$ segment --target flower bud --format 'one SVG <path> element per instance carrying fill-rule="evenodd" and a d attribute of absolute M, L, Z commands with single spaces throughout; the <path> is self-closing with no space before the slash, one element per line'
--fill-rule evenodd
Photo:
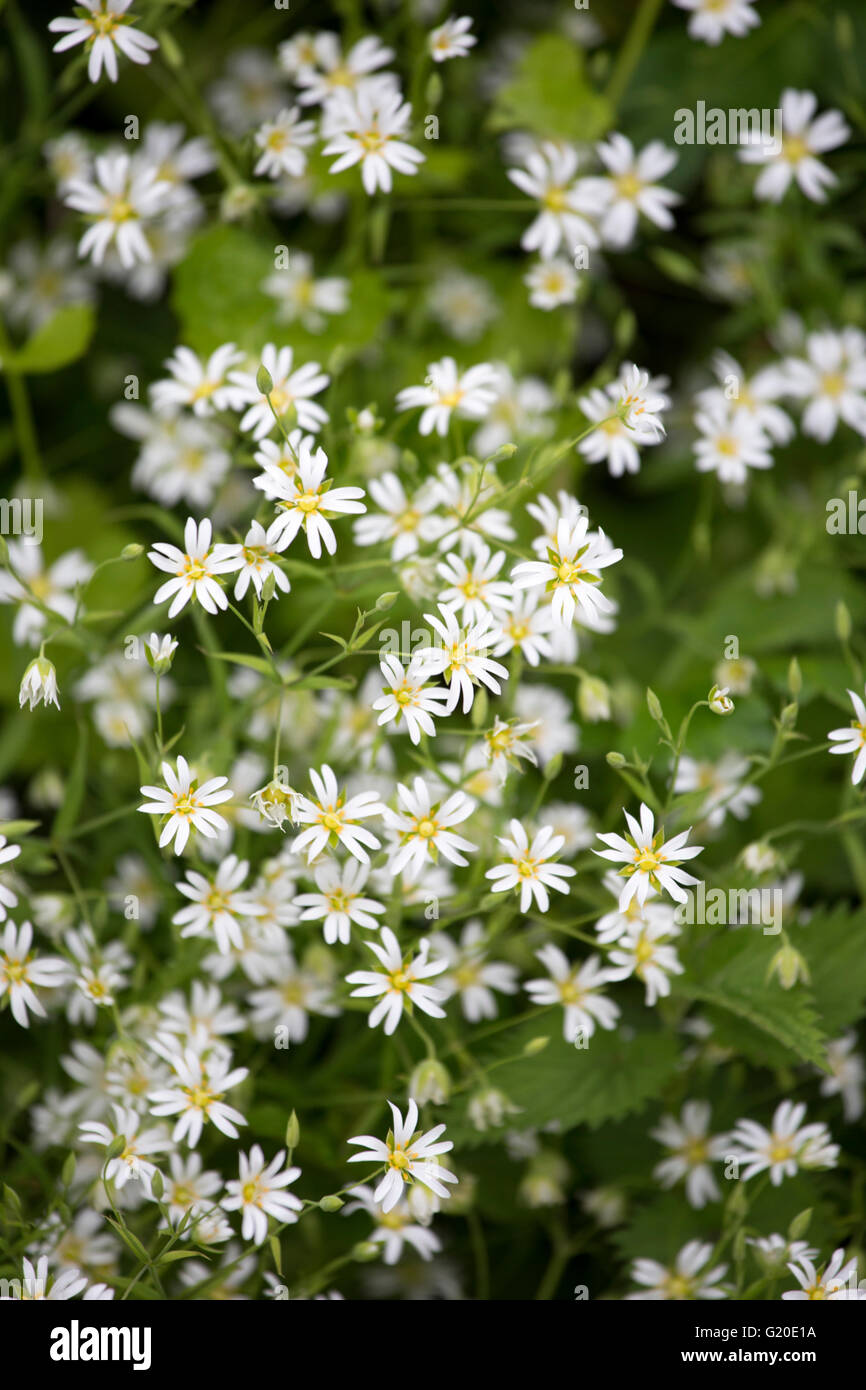
<path fill-rule="evenodd" d="M 370 1241 L 363 1241 L 357 1243 L 352 1249 L 350 1253 L 352 1259 L 360 1263 L 369 1262 L 376 1258 L 380 1255 L 382 1246 Z"/>
<path fill-rule="evenodd" d="M 427 1058 L 416 1066 L 411 1076 L 409 1084 L 409 1095 L 420 1105 L 425 1103 L 442 1104 L 448 1100 L 451 1090 L 451 1078 L 445 1066 L 435 1058 Z"/>
<path fill-rule="evenodd" d="M 578 693 L 578 707 L 581 715 L 587 722 L 596 722 L 611 719 L 611 692 L 606 683 L 598 678 L 586 677 L 580 683 Z"/>
<path fill-rule="evenodd" d="M 19 707 L 23 708 L 27 703 L 31 711 L 42 702 L 47 707 L 50 703 L 60 710 L 55 666 L 48 659 L 41 655 L 30 662 L 26 669 L 19 690 Z"/>
<path fill-rule="evenodd" d="M 286 1146 L 289 1150 L 293 1150 L 298 1146 L 300 1138 L 300 1128 L 298 1119 L 295 1110 L 293 1109 L 287 1123 L 285 1135 L 285 1142 Z"/>
<path fill-rule="evenodd" d="M 615 750 L 611 750 L 606 755 L 606 762 L 613 768 L 617 769 L 625 767 L 627 762 L 626 758 L 619 752 Z"/>
<path fill-rule="evenodd" d="M 172 665 L 174 653 L 179 643 L 169 635 L 161 636 L 155 633 L 151 633 L 145 642 L 145 657 L 149 665 L 156 675 L 164 675 Z"/>
<path fill-rule="evenodd" d="M 727 688 L 720 688 L 714 685 L 707 696 L 710 710 L 718 715 L 724 716 L 732 713 L 735 707 L 733 701 L 729 696 Z"/>
<path fill-rule="evenodd" d="M 274 388 L 272 376 L 264 364 L 260 364 L 257 370 L 255 379 L 257 389 L 265 396 L 270 395 Z"/>
<path fill-rule="evenodd" d="M 341 1209 L 345 1204 L 342 1199 L 335 1195 L 327 1195 L 321 1199 L 318 1205 L 321 1210 L 326 1213 L 335 1213 Z"/>
<path fill-rule="evenodd" d="M 783 989 L 789 990 L 799 981 L 809 983 L 810 975 L 807 963 L 803 956 L 790 943 L 786 943 L 776 953 L 773 957 L 768 968 L 766 977 L 768 981 L 775 975 Z"/>

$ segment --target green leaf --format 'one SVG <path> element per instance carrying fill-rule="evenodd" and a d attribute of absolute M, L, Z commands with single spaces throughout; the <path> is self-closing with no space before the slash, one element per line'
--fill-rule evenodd
<path fill-rule="evenodd" d="M 853 912 L 843 906 L 831 911 L 816 911 L 807 923 L 789 930 L 790 942 L 806 957 L 811 977 L 810 987 L 823 1024 L 829 1036 L 835 1037 L 862 1016 L 866 1002 L 866 908 Z"/>
<path fill-rule="evenodd" d="M 582 1123 L 593 1127 L 639 1109 L 662 1091 L 676 1069 L 678 1049 L 674 1038 L 658 1033 L 645 1033 L 638 1039 L 628 1040 L 619 1032 L 594 1032 L 586 1049 L 578 1049 L 563 1041 L 561 1011 L 557 1009 L 497 1036 L 487 1048 L 479 1049 L 482 1067 L 509 1057 L 490 1074 L 490 1085 L 502 1090 L 522 1112 L 514 1121 L 522 1128 L 538 1128 L 556 1119 L 564 1132 Z M 463 1113 L 454 1124 L 463 1147 L 482 1144 L 499 1135 L 497 1131 L 478 1133 Z M 550 1039 L 544 1050 L 528 1057 L 516 1055 L 539 1036 Z"/>
<path fill-rule="evenodd" d="M 601 136 L 612 122 L 608 101 L 591 87 L 585 75 L 583 54 L 577 45 L 564 41 L 560 36 L 548 33 L 540 36 L 531 44 L 519 60 L 514 78 L 499 89 L 490 118 L 490 126 L 495 131 L 517 128 L 529 131 L 543 138 L 559 138 L 585 142 Z"/>
<path fill-rule="evenodd" d="M 42 325 L 18 351 L 7 356 L 1 365 L 22 374 L 35 374 L 50 373 L 71 364 L 83 356 L 89 345 L 95 326 L 95 314 L 91 305 L 77 304 L 60 309 L 49 321 Z"/>
<path fill-rule="evenodd" d="M 684 947 L 682 957 L 687 972 L 674 980 L 673 993 L 711 1005 L 735 1017 L 738 1025 L 719 1040 L 738 1049 L 758 1064 L 771 1065 L 792 1060 L 790 1054 L 825 1069 L 824 1036 L 810 990 L 801 984 L 785 991 L 775 978 L 767 980 L 768 968 L 780 942 L 776 936 L 765 936 L 755 927 L 742 927 L 711 938 L 699 928 L 692 928 L 691 948 Z"/>

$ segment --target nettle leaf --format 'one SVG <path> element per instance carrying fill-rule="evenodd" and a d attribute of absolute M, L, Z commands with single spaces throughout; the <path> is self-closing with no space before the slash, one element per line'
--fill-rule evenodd
<path fill-rule="evenodd" d="M 90 343 L 95 327 L 95 312 L 89 304 L 77 304 L 62 308 L 36 331 L 18 351 L 5 356 L 4 363 L 16 372 L 29 375 L 49 373 L 70 365 L 84 355 Z"/>
<path fill-rule="evenodd" d="M 584 142 L 602 136 L 611 124 L 611 112 L 607 100 L 592 88 L 584 72 L 584 58 L 580 49 L 553 34 L 543 34 L 533 42 L 518 61 L 514 78 L 500 89 L 491 111 L 490 126 L 495 131 L 522 128 L 544 138 L 560 138 Z"/>
<path fill-rule="evenodd" d="M 815 912 L 808 922 L 790 930 L 791 943 L 806 957 L 811 978 L 811 990 L 824 1027 L 829 1037 L 835 1037 L 862 1016 L 866 999 L 866 909 L 851 910 L 841 906 L 831 910 Z"/>
<path fill-rule="evenodd" d="M 779 936 L 764 936 L 760 928 L 741 927 L 707 939 L 708 934 L 699 928 L 690 928 L 691 942 L 680 952 L 687 972 L 674 980 L 674 993 L 702 1002 L 734 1017 L 736 1027 L 726 1026 L 724 1018 L 718 1021 L 718 1041 L 739 1051 L 757 1064 L 776 1065 L 791 1061 L 793 1056 L 825 1069 L 824 1035 L 811 991 L 801 983 L 785 991 L 775 977 L 767 979 L 771 961 L 779 947 Z"/>
<path fill-rule="evenodd" d="M 486 1049 L 480 1049 L 482 1067 L 512 1057 L 490 1073 L 490 1085 L 502 1090 L 522 1112 L 515 1120 L 520 1128 L 539 1127 L 557 1119 L 563 1132 L 583 1123 L 593 1127 L 638 1109 L 661 1093 L 676 1069 L 678 1050 L 674 1038 L 660 1033 L 645 1033 L 639 1038 L 625 1039 L 621 1032 L 605 1033 L 597 1030 L 584 1050 L 568 1045 L 562 1037 L 562 1012 L 558 1009 L 497 1036 Z M 463 1147 L 470 1147 L 501 1138 L 500 1131 L 477 1132 L 469 1123 L 464 1104 L 455 1121 L 449 1121 L 449 1138 L 453 1126 Z M 550 1041 L 539 1054 L 527 1057 L 517 1055 L 529 1042 L 544 1036 Z"/>

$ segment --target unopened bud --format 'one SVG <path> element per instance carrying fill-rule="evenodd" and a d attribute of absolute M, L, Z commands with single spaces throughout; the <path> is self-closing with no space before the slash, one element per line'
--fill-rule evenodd
<path fill-rule="evenodd" d="M 269 395 L 273 390 L 274 385 L 272 377 L 267 368 L 261 363 L 256 371 L 256 385 L 258 390 L 264 395 Z"/>

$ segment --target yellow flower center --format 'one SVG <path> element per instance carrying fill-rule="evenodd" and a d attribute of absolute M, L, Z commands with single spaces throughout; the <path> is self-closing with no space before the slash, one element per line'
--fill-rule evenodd
<path fill-rule="evenodd" d="M 789 162 L 796 163 L 808 156 L 810 152 L 806 143 L 801 136 L 788 136 L 783 139 L 782 146 L 783 155 Z"/>
<path fill-rule="evenodd" d="M 838 372 L 831 372 L 823 375 L 821 379 L 821 385 L 824 393 L 833 397 L 838 397 L 844 392 L 846 384 L 845 378 L 843 374 Z"/>
<path fill-rule="evenodd" d="M 634 173 L 631 172 L 615 177 L 614 183 L 617 190 L 623 198 L 630 200 L 636 198 L 641 191 L 643 186 L 642 182 Z"/>

